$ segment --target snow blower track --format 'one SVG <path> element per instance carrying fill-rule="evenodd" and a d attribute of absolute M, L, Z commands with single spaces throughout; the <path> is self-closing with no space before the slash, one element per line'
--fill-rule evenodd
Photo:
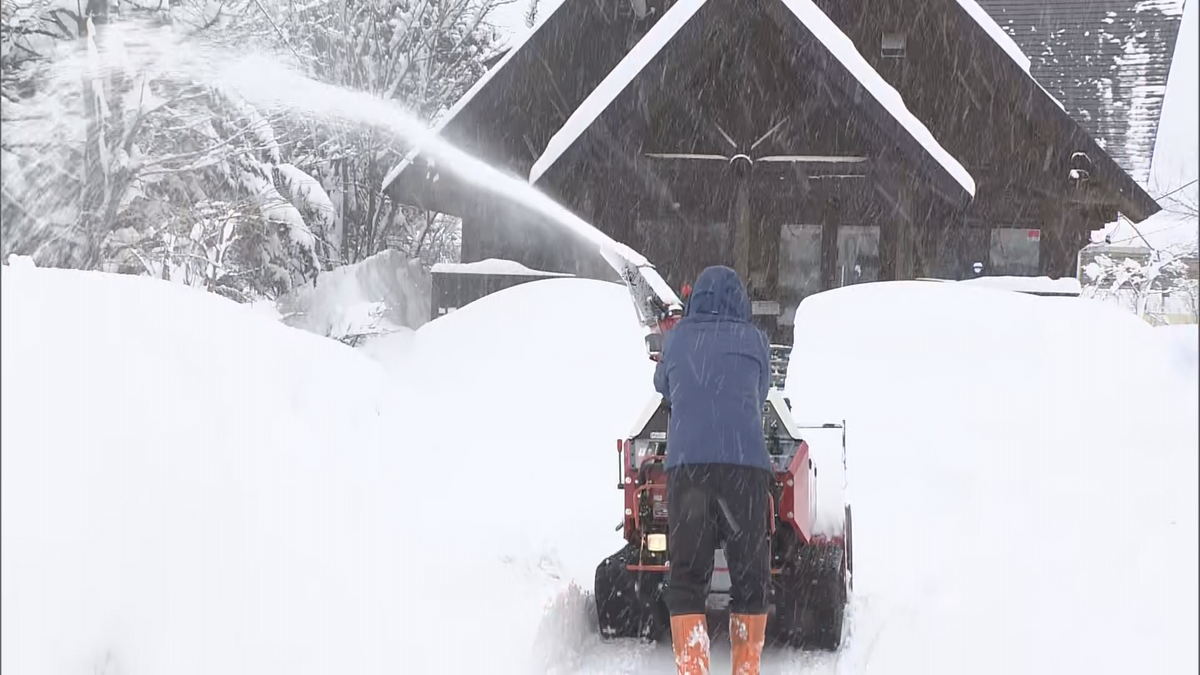
<path fill-rule="evenodd" d="M 674 672 L 673 656 L 669 643 L 649 644 L 633 639 L 606 641 L 588 640 L 578 657 L 568 659 L 549 668 L 548 672 L 584 675 L 660 675 Z M 859 673 L 864 672 L 870 649 L 870 640 L 864 645 L 858 644 L 856 621 L 863 599 L 855 599 L 848 608 L 843 636 L 843 649 L 834 653 L 768 647 L 764 651 L 762 665 L 763 671 L 769 673 L 800 672 L 814 675 Z M 710 672 L 717 673 L 731 671 L 730 650 L 726 631 L 714 634 Z"/>

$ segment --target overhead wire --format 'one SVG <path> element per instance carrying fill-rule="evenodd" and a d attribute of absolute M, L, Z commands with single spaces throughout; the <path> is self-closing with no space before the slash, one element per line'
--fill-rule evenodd
<path fill-rule="evenodd" d="M 1120 240 L 1112 240 L 1110 235 L 1105 239 L 1106 243 L 1111 244 L 1127 242 L 1140 238 L 1151 251 L 1158 251 L 1146 238 L 1133 222 L 1125 218 L 1129 225 L 1134 231 L 1136 236 L 1127 238 Z M 1189 181 L 1164 194 L 1157 197 L 1155 201 L 1169 197 L 1200 181 L 1200 177 Z M 1171 230 L 1189 223 L 1180 223 L 1173 226 L 1153 231 L 1160 232 Z M 1122 216 L 1118 213 L 1118 228 L 1119 228 Z"/>

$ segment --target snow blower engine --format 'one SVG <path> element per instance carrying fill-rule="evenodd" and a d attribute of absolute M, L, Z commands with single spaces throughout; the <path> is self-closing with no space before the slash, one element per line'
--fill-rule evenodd
<path fill-rule="evenodd" d="M 763 431 L 776 476 L 771 495 L 770 557 L 772 581 L 767 630 L 768 643 L 806 649 L 837 650 L 841 643 L 844 612 L 852 586 L 852 551 L 851 508 L 843 498 L 835 517 L 817 518 L 820 503 L 829 514 L 828 499 L 818 502 L 818 471 L 804 433 L 841 433 L 842 467 L 830 466 L 821 477 L 833 496 L 844 495 L 845 423 L 799 426 L 792 418 L 790 401 L 783 396 L 782 388 L 790 350 L 788 346 L 772 346 L 772 385 L 763 408 Z M 595 580 L 595 600 L 601 634 L 608 638 L 639 638 L 656 642 L 669 636 L 670 622 L 663 595 L 670 578 L 665 464 L 668 448 L 669 408 L 657 392 L 633 427 L 628 437 L 617 440 L 619 490 L 624 492 L 624 516 L 617 529 L 624 532 L 625 546 L 598 564 Z M 682 304 L 654 268 L 606 255 L 629 289 L 646 335 L 647 350 L 654 361 L 661 355 L 662 337 L 683 315 Z M 718 617 L 728 609 L 730 581 L 722 544 L 716 550 L 708 600 L 709 611 Z M 727 623 L 718 619 L 709 622 L 718 627 Z"/>

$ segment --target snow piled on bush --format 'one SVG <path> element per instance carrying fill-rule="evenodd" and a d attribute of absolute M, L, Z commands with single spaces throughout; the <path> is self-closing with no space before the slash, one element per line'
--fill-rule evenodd
<path fill-rule="evenodd" d="M 862 668 L 886 662 L 889 672 L 1183 672 L 1195 667 L 1195 651 L 1183 647 L 1197 629 L 1197 374 L 1180 368 L 1154 329 L 1135 317 L 1083 300 L 996 292 L 967 285 L 894 282 L 849 287 L 807 298 L 800 306 L 787 388 L 796 408 L 811 416 L 843 416 L 849 420 L 849 490 L 854 509 L 855 593 L 875 607 L 858 617 L 857 634 L 843 659 Z"/>

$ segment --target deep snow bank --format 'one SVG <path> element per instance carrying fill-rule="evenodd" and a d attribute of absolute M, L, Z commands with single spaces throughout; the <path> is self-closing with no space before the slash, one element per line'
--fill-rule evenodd
<path fill-rule="evenodd" d="M 1194 373 L 1200 369 L 1200 327 L 1195 324 L 1188 325 L 1172 325 L 1156 327 L 1156 332 L 1166 343 L 1168 354 L 1173 355 L 1178 370 L 1182 373 Z"/>
<path fill-rule="evenodd" d="M 622 517 L 622 493 L 616 489 L 618 465 L 615 440 L 624 435 L 652 392 L 653 363 L 647 358 L 638 322 L 624 285 L 572 278 L 541 280 L 502 290 L 423 326 L 414 334 L 378 339 L 362 348 L 453 418 L 445 433 L 453 434 L 472 470 L 495 477 L 485 488 L 488 507 L 512 513 L 490 533 L 501 548 L 523 547 L 521 555 L 546 556 L 561 582 L 579 578 L 590 591 L 595 565 L 622 545 L 621 535 L 612 530 Z"/>
<path fill-rule="evenodd" d="M 495 624 L 488 626 L 508 640 L 508 655 L 486 672 L 517 672 L 527 651 L 533 673 L 573 673 L 586 664 L 600 643 L 590 625 L 595 620 L 582 596 L 591 593 L 596 564 L 623 545 L 622 535 L 613 529 L 622 519 L 622 493 L 618 488 L 616 440 L 624 435 L 653 392 L 653 363 L 647 358 L 637 318 L 624 285 L 586 279 L 562 278 L 530 282 L 494 293 L 427 324 L 413 334 L 395 334 L 367 343 L 362 349 L 379 360 L 398 379 L 414 386 L 440 413 L 439 431 L 456 443 L 455 454 L 445 462 L 483 478 L 468 496 L 477 510 L 469 531 L 478 560 L 499 561 L 503 571 L 517 576 L 511 601 L 495 612 Z M 633 645 L 622 646 L 615 662 L 605 659 L 602 669 L 616 668 L 644 649 Z"/>
<path fill-rule="evenodd" d="M 381 671 L 405 652 L 405 637 L 383 642 L 381 634 L 404 636 L 409 592 L 402 575 L 415 573 L 400 526 L 411 496 L 394 489 L 407 473 L 397 437 L 383 415 L 408 400 L 362 355 L 323 338 L 290 329 L 214 295 L 151 279 L 58 270 L 4 268 L 2 284 L 2 456 L 3 671 L 17 673 L 91 671 L 109 658 L 120 673 Z"/>
<path fill-rule="evenodd" d="M 280 324 L 221 298 L 155 280 L 53 270 L 3 269 L 2 549 L 3 672 L 26 673 L 99 670 L 109 657 L 120 673 L 279 672 L 525 672 L 547 606 L 576 578 L 589 582 L 595 563 L 620 543 L 611 526 L 621 517 L 612 441 L 641 402 L 630 379 L 650 387 L 648 366 L 623 286 L 578 280 L 539 282 L 506 291 L 409 335 L 403 385 L 364 353 Z M 570 625 L 550 623 L 550 636 L 561 641 Z"/>
<path fill-rule="evenodd" d="M 1128 672 L 1191 672 L 1197 661 L 1191 645 L 1197 624 L 1196 371 L 1180 368 L 1153 327 L 1085 300 L 1039 298 L 952 285 L 903 282 L 856 286 L 810 297 L 800 306 L 787 388 L 797 408 L 809 415 L 849 418 L 850 491 L 854 506 L 857 610 L 855 633 L 839 666 L 853 672 L 997 673 Z"/>

